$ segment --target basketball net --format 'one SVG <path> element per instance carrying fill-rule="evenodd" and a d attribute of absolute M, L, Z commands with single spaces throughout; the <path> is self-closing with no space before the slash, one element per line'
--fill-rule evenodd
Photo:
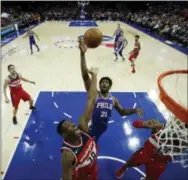
<path fill-rule="evenodd" d="M 164 116 L 167 122 L 165 128 L 159 132 L 158 146 L 160 147 L 160 152 L 164 155 L 171 156 L 172 162 L 177 163 L 181 163 L 182 167 L 187 168 L 188 166 L 188 120 L 187 97 L 187 89 L 188 85 L 187 81 L 188 75 L 188 70 L 176 70 L 172 71 L 169 71 L 162 74 L 158 77 L 159 98 L 162 103 L 159 109 Z"/>
<path fill-rule="evenodd" d="M 85 7 L 85 6 L 89 4 L 89 1 L 85 0 L 80 0 L 79 2 L 78 0 L 78 5 L 81 6 L 81 10 L 80 17 L 81 20 L 85 20 L 86 16 L 85 17 L 86 13 L 84 9 Z"/>
<path fill-rule="evenodd" d="M 85 6 L 89 4 L 89 1 L 85 0 L 80 0 L 79 2 L 78 0 L 78 5 L 82 7 L 84 9 Z"/>

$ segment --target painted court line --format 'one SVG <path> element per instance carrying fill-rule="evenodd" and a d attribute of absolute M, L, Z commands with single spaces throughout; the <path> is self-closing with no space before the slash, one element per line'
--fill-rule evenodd
<path fill-rule="evenodd" d="M 55 107 L 58 109 L 60 107 L 55 103 L 57 102 L 53 102 Z"/>
<path fill-rule="evenodd" d="M 107 123 L 113 123 L 115 121 L 113 120 L 112 120 Z"/>
<path fill-rule="evenodd" d="M 121 159 L 109 156 L 98 156 L 98 159 L 106 159 L 116 161 L 124 164 L 127 162 Z M 146 174 L 139 169 L 140 168 L 133 167 L 133 169 L 134 169 L 138 172 L 145 177 L 146 177 Z"/>
<path fill-rule="evenodd" d="M 136 93 L 134 91 L 133 94 L 136 100 L 137 96 L 136 98 Z M 133 108 L 134 109 L 137 105 L 137 103 L 134 103 Z M 123 120 L 124 119 L 128 116 L 122 116 Z"/>
<path fill-rule="evenodd" d="M 135 108 L 137 104 L 138 103 L 134 103 L 133 108 Z"/>
<path fill-rule="evenodd" d="M 52 122 L 55 124 L 59 124 L 59 122 L 57 121 Z"/>
<path fill-rule="evenodd" d="M 72 116 L 64 112 L 63 114 L 69 118 L 72 118 Z"/>
<path fill-rule="evenodd" d="M 1 178 L 4 179 L 5 176 L 10 165 L 12 160 L 17 148 L 21 138 L 17 141 L 17 144 L 16 144 L 14 149 L 13 150 L 9 160 L 5 169 L 4 170 L 3 172 L 2 170 L 3 174 Z M 26 122 L 26 124 L 24 128 L 22 128 L 19 138 L 20 137 L 22 137 L 24 131 L 27 124 Z M 35 99 L 34 104 L 35 104 L 39 96 L 40 92 L 39 92 Z M 29 118 L 28 117 L 27 122 L 28 122 L 29 119 L 32 112 L 33 111 L 30 111 Z"/>

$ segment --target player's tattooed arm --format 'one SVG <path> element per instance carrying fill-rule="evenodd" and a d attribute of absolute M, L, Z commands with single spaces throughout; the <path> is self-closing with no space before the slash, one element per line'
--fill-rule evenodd
<path fill-rule="evenodd" d="M 149 128 L 155 130 L 155 129 L 159 129 L 163 128 L 164 124 L 159 122 L 160 121 L 154 120 L 150 120 L 146 121 L 143 121 L 143 126 L 142 124 L 143 128 Z"/>
<path fill-rule="evenodd" d="M 141 120 L 137 120 L 133 122 L 133 126 L 136 128 L 148 128 L 154 130 L 152 131 L 157 131 L 163 128 L 164 126 L 164 124 L 159 122 L 160 121 L 155 120 L 151 120 L 145 121 Z"/>
<path fill-rule="evenodd" d="M 69 151 L 63 151 L 62 155 L 62 159 L 61 162 L 62 160 L 62 165 L 63 169 L 62 176 L 63 179 L 61 180 L 72 180 L 72 173 L 73 165 L 75 160 L 72 153 Z"/>
<path fill-rule="evenodd" d="M 87 102 L 85 110 L 79 121 L 79 126 L 78 124 L 79 129 L 80 129 L 85 132 L 88 133 L 88 124 L 91 118 L 93 112 L 95 101 L 96 103 L 97 93 L 96 89 L 97 85 L 97 71 L 99 70 L 95 69 L 90 69 L 92 70 L 88 71 L 91 75 L 92 76 L 91 83 L 88 93 Z"/>
<path fill-rule="evenodd" d="M 141 118 L 142 116 L 142 110 L 140 109 L 124 109 L 119 102 L 117 98 L 113 98 L 114 102 L 114 107 L 118 113 L 122 116 L 124 116 L 131 115 L 137 113 Z"/>
<path fill-rule="evenodd" d="M 8 99 L 6 88 L 7 90 L 8 85 L 8 81 L 9 80 L 5 79 L 3 87 L 3 91 L 5 99 L 5 102 L 8 103 L 11 101 Z"/>
<path fill-rule="evenodd" d="M 87 47 L 84 43 L 83 40 L 80 39 L 78 40 L 79 42 L 80 55 L 81 61 L 81 70 L 82 76 L 84 83 L 86 91 L 89 91 L 90 86 L 91 82 L 91 80 L 87 70 L 86 60 L 85 55 L 86 50 L 87 52 Z"/>

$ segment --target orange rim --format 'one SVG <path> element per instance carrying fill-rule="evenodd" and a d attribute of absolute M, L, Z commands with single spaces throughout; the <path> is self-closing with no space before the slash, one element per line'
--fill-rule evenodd
<path fill-rule="evenodd" d="M 163 78 L 169 75 L 176 74 L 188 74 L 188 70 L 173 70 L 165 72 L 158 77 L 158 86 L 160 93 L 159 98 L 160 96 L 160 99 L 169 110 L 178 118 L 185 123 L 188 123 L 188 109 L 187 109 L 178 103 L 169 96 L 162 86 L 161 82 Z"/>

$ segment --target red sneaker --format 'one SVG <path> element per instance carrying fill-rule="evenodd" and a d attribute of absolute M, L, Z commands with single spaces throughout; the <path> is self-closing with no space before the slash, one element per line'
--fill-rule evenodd
<path fill-rule="evenodd" d="M 132 73 L 135 73 L 136 72 L 135 69 L 132 69 Z"/>
<path fill-rule="evenodd" d="M 125 165 L 123 166 L 118 170 L 116 174 L 116 178 L 119 179 L 123 176 L 125 171 L 126 171 L 127 167 Z"/>

